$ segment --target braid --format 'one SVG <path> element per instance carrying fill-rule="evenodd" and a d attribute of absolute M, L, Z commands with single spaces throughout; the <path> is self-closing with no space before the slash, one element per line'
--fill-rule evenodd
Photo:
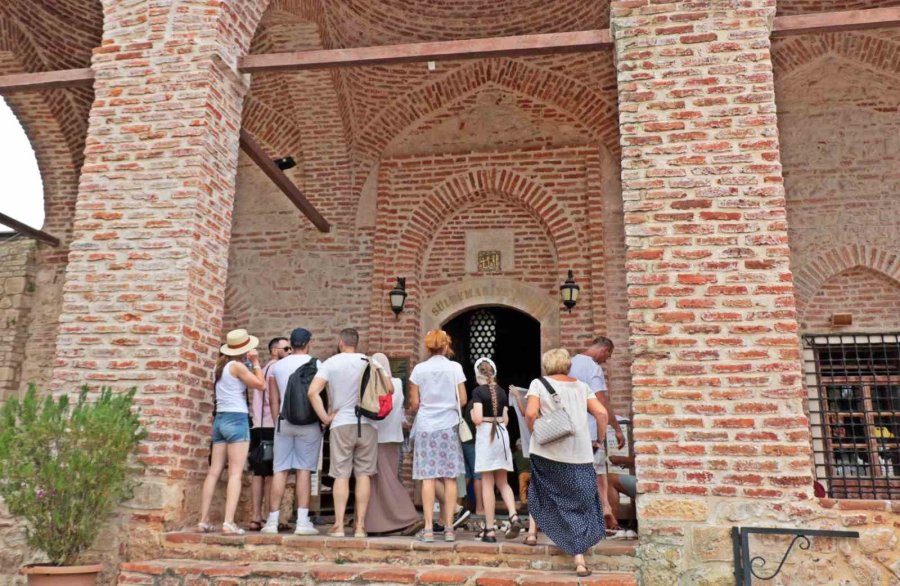
<path fill-rule="evenodd" d="M 495 380 L 495 376 L 493 373 L 488 376 L 488 383 L 491 395 L 491 403 L 494 419 L 491 431 L 490 442 L 492 443 L 498 434 L 497 428 L 498 426 L 497 419 L 499 415 L 498 410 L 498 406 L 497 385 Z"/>

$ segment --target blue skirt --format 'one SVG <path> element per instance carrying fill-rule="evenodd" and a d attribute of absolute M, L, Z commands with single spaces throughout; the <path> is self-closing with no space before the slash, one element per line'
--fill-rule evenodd
<path fill-rule="evenodd" d="M 528 510 L 540 529 L 562 550 L 570 555 L 583 554 L 605 537 L 605 523 L 596 483 L 596 475 L 592 464 L 573 464 L 557 462 L 532 454 L 530 458 L 531 464 L 531 478 L 528 490 Z"/>

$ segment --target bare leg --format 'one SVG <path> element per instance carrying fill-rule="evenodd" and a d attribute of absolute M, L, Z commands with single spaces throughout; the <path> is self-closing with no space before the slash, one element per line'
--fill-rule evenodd
<path fill-rule="evenodd" d="M 281 504 L 287 482 L 288 471 L 282 471 L 274 474 L 271 483 L 271 492 L 269 504 L 269 509 L 270 513 L 274 513 L 280 511 Z"/>
<path fill-rule="evenodd" d="M 339 478 L 334 480 L 333 493 L 335 508 L 335 521 L 334 530 L 339 531 L 343 530 L 345 519 L 346 508 L 349 498 L 349 478 Z"/>
<path fill-rule="evenodd" d="M 476 479 L 473 481 L 474 485 L 474 489 L 476 504 L 476 514 L 480 515 L 484 513 L 484 509 L 483 490 L 482 486 L 483 480 L 481 479 Z"/>
<path fill-rule="evenodd" d="M 226 457 L 226 444 L 222 443 L 212 444 L 212 457 L 208 473 L 204 481 L 202 492 L 201 505 L 200 524 L 206 524 L 209 520 L 209 510 L 218 480 L 224 468 Z"/>
<path fill-rule="evenodd" d="M 620 501 L 620 496 L 618 488 L 619 484 L 617 474 L 608 474 L 608 484 L 607 497 L 610 507 L 609 512 L 616 516 L 619 509 Z"/>
<path fill-rule="evenodd" d="M 444 499 L 442 508 L 445 530 L 452 530 L 457 501 L 457 487 L 455 478 L 443 479 L 444 489 Z"/>
<path fill-rule="evenodd" d="M 503 470 L 499 470 L 492 473 L 494 477 L 494 481 L 500 493 L 502 499 L 507 509 L 510 518 L 516 516 L 515 497 L 511 487 L 508 485 L 507 471 Z"/>
<path fill-rule="evenodd" d="M 493 532 L 495 525 L 495 516 L 496 502 L 494 488 L 495 477 L 493 472 L 484 472 L 481 480 L 484 516 L 485 516 L 485 536 L 489 532 Z"/>
<path fill-rule="evenodd" d="M 253 522 L 260 522 L 262 519 L 263 493 L 264 485 L 265 485 L 263 477 L 254 475 L 251 479 L 251 518 Z"/>
<path fill-rule="evenodd" d="M 309 509 L 311 494 L 311 471 L 307 470 L 296 470 L 295 501 L 295 508 Z"/>
<path fill-rule="evenodd" d="M 228 472 L 228 480 L 226 492 L 226 499 L 224 523 L 233 523 L 235 514 L 240 496 L 243 471 L 249 449 L 249 441 L 227 444 L 227 452 L 229 465 Z"/>
<path fill-rule="evenodd" d="M 426 479 L 422 481 L 422 486 L 421 490 L 423 507 L 424 527 L 427 530 L 433 530 L 433 517 L 435 497 L 436 490 L 435 485 L 436 481 L 433 479 Z"/>
<path fill-rule="evenodd" d="M 356 479 L 355 496 L 356 510 L 355 508 L 356 527 L 356 531 L 365 531 L 364 525 L 371 492 L 371 478 L 368 476 L 358 476 Z"/>
<path fill-rule="evenodd" d="M 600 497 L 603 510 L 603 514 L 606 521 L 607 529 L 613 530 L 618 528 L 618 524 L 610 504 L 608 496 L 608 491 L 607 476 L 605 474 L 596 476 L 598 493 Z"/>

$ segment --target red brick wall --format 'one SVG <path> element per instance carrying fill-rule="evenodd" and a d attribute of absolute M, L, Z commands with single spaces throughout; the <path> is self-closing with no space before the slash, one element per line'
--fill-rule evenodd
<path fill-rule="evenodd" d="M 807 304 L 801 318 L 802 330 L 813 333 L 837 331 L 868 332 L 893 332 L 900 331 L 900 283 L 883 274 L 861 267 L 855 267 L 842 272 L 830 278 Z M 850 313 L 853 317 L 852 326 L 838 327 L 832 326 L 832 315 L 838 313 Z"/>
<path fill-rule="evenodd" d="M 574 147 L 566 149 L 535 149 L 505 152 L 398 158 L 383 161 L 380 168 L 377 230 L 374 243 L 374 291 L 383 293 L 373 300 L 371 319 L 373 333 L 381 333 L 380 346 L 393 353 L 417 352 L 420 344 L 420 305 L 434 285 L 424 282 L 422 268 L 429 247 L 439 242 L 434 237 L 455 210 L 471 213 L 469 207 L 490 198 L 498 198 L 512 202 L 541 224 L 555 250 L 558 261 L 549 275 L 532 278 L 554 297 L 567 269 L 572 269 L 581 283 L 584 302 L 570 315 L 560 307 L 562 345 L 577 349 L 593 332 L 593 308 L 590 280 L 593 271 L 603 272 L 603 260 L 589 257 L 587 159 L 594 149 L 590 147 Z M 396 322 L 386 306 L 387 295 L 395 276 L 406 276 L 409 296 L 406 310 Z M 552 251 L 542 253 L 545 259 Z"/>

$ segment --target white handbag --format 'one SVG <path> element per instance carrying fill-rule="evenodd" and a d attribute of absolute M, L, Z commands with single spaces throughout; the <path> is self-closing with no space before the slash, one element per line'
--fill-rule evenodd
<path fill-rule="evenodd" d="M 575 434 L 575 429 L 571 418 L 563 406 L 560 397 L 545 378 L 541 377 L 539 379 L 549 392 L 556 408 L 546 413 L 542 412 L 541 417 L 536 420 L 534 424 L 533 436 L 539 445 L 547 445 L 569 437 Z"/>
<path fill-rule="evenodd" d="M 461 442 L 464 443 L 471 441 L 474 439 L 471 431 L 468 425 L 465 421 L 463 417 L 458 392 L 457 393 L 457 409 L 459 418 L 458 431 L 459 437 Z"/>

